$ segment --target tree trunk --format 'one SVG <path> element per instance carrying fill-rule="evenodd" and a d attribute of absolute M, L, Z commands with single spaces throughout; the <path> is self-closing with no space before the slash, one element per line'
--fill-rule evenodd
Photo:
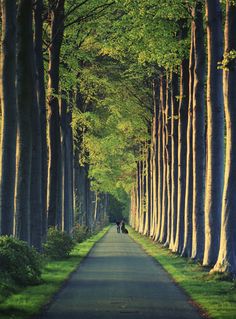
<path fill-rule="evenodd" d="M 32 57 L 34 64 L 33 63 L 34 71 L 34 78 L 32 84 L 34 94 L 33 99 L 34 97 L 33 106 L 31 112 L 32 136 L 32 155 L 31 174 L 30 197 L 30 223 L 31 227 L 30 232 L 31 239 L 30 240 L 31 245 L 38 249 L 40 252 L 42 244 L 42 230 L 43 232 L 42 221 L 43 216 L 42 207 L 42 179 L 40 178 L 42 175 L 42 156 L 41 133 L 40 112 L 38 103 L 37 99 L 36 82 L 36 69 L 34 55 L 34 50 L 32 46 Z"/>
<path fill-rule="evenodd" d="M 236 99 L 236 92 L 235 88 L 236 84 L 236 63 L 235 58 L 228 62 L 227 66 L 224 70 L 224 75 L 223 79 L 224 83 L 224 99 L 226 122 L 226 148 L 225 171 L 223 197 L 223 201 L 221 225 L 220 243 L 220 247 L 218 259 L 213 271 L 227 272 L 235 276 L 236 272 L 236 238 L 235 234 L 236 222 L 236 203 L 235 199 L 236 187 L 236 170 L 235 166 L 236 160 L 236 127 L 235 123 L 236 113 L 235 103 Z M 236 22 L 236 6 L 228 0 L 226 0 L 226 7 L 225 38 L 225 59 L 232 50 L 236 51 L 236 40 L 235 36 Z"/>
<path fill-rule="evenodd" d="M 193 130 L 193 195 L 192 240 L 192 253 L 191 258 L 202 262 L 204 250 L 204 206 L 205 184 L 205 107 L 204 92 L 205 70 L 205 56 L 204 35 L 203 24 L 202 9 L 203 5 L 202 2 L 198 1 L 195 8 L 194 18 L 194 58 L 195 62 L 194 71 L 193 104 L 193 120 L 192 124 Z"/>
<path fill-rule="evenodd" d="M 155 234 L 155 240 L 158 241 L 161 233 L 162 215 L 162 207 L 163 187 L 163 154 L 163 142 L 162 138 L 163 124 L 163 118 L 164 114 L 163 114 L 164 92 L 165 88 L 164 87 L 165 85 L 163 75 L 160 79 L 160 102 L 158 114 L 158 123 L 157 144 L 157 222 Z"/>
<path fill-rule="evenodd" d="M 1 102 L 2 119 L 1 128 L 1 155 L 0 164 L 1 162 L 0 172 L 0 235 L 13 235 L 14 204 L 15 186 L 15 181 L 16 145 L 16 133 L 17 125 L 16 121 L 17 117 L 16 104 L 16 28 L 16 0 L 1 0 L 2 28 L 1 64 L 1 94 L 0 92 Z"/>
<path fill-rule="evenodd" d="M 151 196 L 152 200 L 151 208 L 152 214 L 152 220 L 150 232 L 150 235 L 154 240 L 157 226 L 157 181 L 158 178 L 157 173 L 158 164 L 157 161 L 157 156 L 158 138 L 157 133 L 158 135 L 157 129 L 158 131 L 158 122 L 157 124 L 159 109 L 159 89 L 157 80 L 153 80 L 153 98 L 154 112 L 152 128 L 152 148 L 151 165 L 152 169 L 151 176 L 151 188 L 152 192 Z"/>
<path fill-rule="evenodd" d="M 214 265 L 217 259 L 219 249 L 220 227 L 222 200 L 224 165 L 224 109 L 223 98 L 222 75 L 222 70 L 218 70 L 218 62 L 222 59 L 223 53 L 223 44 L 222 17 L 221 6 L 219 1 L 206 0 L 207 39 L 208 47 L 208 66 L 207 89 L 207 164 L 205 203 L 205 244 L 203 264 L 204 266 Z"/>
<path fill-rule="evenodd" d="M 193 30 L 194 26 L 194 22 L 192 20 L 191 31 L 191 44 L 189 66 L 189 94 L 188 113 L 187 136 L 187 140 L 186 163 L 186 189 L 185 194 L 184 217 L 184 238 L 183 249 L 181 254 L 186 257 L 191 257 L 192 239 L 192 203 L 193 183 L 192 178 L 193 174 L 192 159 L 192 113 L 193 91 L 193 83 L 194 75 L 193 77 L 194 63 L 194 44 L 193 37 L 194 33 Z"/>
<path fill-rule="evenodd" d="M 43 21 L 42 17 L 43 11 L 43 0 L 37 0 L 35 4 L 34 14 L 35 30 L 35 53 L 36 61 L 37 83 L 37 96 L 40 114 L 41 136 L 41 163 L 42 167 L 41 172 L 41 181 L 42 213 L 42 233 L 43 239 L 45 239 L 47 230 L 47 156 L 48 158 L 47 149 L 47 139 L 46 110 L 45 86 L 44 73 L 43 48 Z"/>
<path fill-rule="evenodd" d="M 146 170 L 145 183 L 146 187 L 145 196 L 145 220 L 144 231 L 144 235 L 149 236 L 150 234 L 150 223 L 151 205 L 151 200 L 150 196 L 151 192 L 150 190 L 151 180 L 151 173 L 150 168 L 151 170 L 150 161 L 150 148 L 151 147 L 147 146 L 147 151 L 145 163 L 146 163 Z"/>
<path fill-rule="evenodd" d="M 175 242 L 176 231 L 177 215 L 177 206 L 178 184 L 178 102 L 177 98 L 178 94 L 178 76 L 176 73 L 172 73 L 171 98 L 171 106 L 172 110 L 171 119 L 171 172 L 171 222 L 170 245 L 170 249 L 173 249 Z"/>
<path fill-rule="evenodd" d="M 189 69 L 188 71 L 189 63 L 189 59 L 184 59 L 181 64 L 180 69 L 180 96 L 178 114 L 178 183 L 177 210 L 176 233 L 175 240 L 175 244 L 173 250 L 175 252 L 181 253 L 183 249 L 184 239 L 184 206 L 185 202 L 186 180 L 186 164 L 187 142 L 187 135 L 188 113 L 188 97 Z"/>
<path fill-rule="evenodd" d="M 16 169 L 17 173 L 16 178 L 16 218 L 15 233 L 16 237 L 30 243 L 30 191 L 31 171 L 32 149 L 32 129 L 31 114 L 35 107 L 35 88 L 33 84 L 35 79 L 34 69 L 33 44 L 32 19 L 32 1 L 22 0 L 18 2 L 17 23 L 17 90 L 18 112 L 18 121 L 19 125 L 18 129 L 17 148 L 17 160 Z"/>
<path fill-rule="evenodd" d="M 167 228 L 167 166 L 166 139 L 166 79 L 162 77 L 161 96 L 162 120 L 162 130 L 161 134 L 162 144 L 162 188 L 161 209 L 161 226 L 160 231 L 159 242 L 164 244 L 166 242 Z"/>
<path fill-rule="evenodd" d="M 172 190 L 171 179 L 171 161 L 172 163 L 171 150 L 172 146 L 171 145 L 171 119 L 172 115 L 171 102 L 171 96 L 172 76 L 170 72 L 168 76 L 167 76 L 166 95 L 166 104 L 165 117 L 166 115 L 165 124 L 165 139 L 166 143 L 165 147 L 166 157 L 166 181 L 167 197 L 165 206 L 166 208 L 166 239 L 164 244 L 167 248 L 168 247 L 170 243 L 171 231 L 171 194 Z"/>
<path fill-rule="evenodd" d="M 49 120 L 49 159 L 48 182 L 48 226 L 61 226 L 62 197 L 61 164 L 61 148 L 60 129 L 59 106 L 58 98 L 59 90 L 59 75 L 60 55 L 60 51 L 63 38 L 64 24 L 64 0 L 51 1 L 51 9 L 50 13 L 51 17 L 51 43 L 49 47 L 49 65 L 48 98 Z"/>

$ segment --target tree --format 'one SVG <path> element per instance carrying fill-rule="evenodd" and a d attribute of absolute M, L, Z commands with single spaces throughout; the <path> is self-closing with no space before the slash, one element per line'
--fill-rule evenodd
<path fill-rule="evenodd" d="M 205 207 L 205 244 L 203 265 L 207 266 L 214 265 L 217 259 L 219 249 L 220 231 L 220 225 L 222 202 L 224 163 L 224 114 L 222 76 L 222 70 L 218 68 L 218 64 L 221 60 L 223 55 L 223 39 L 221 6 L 219 1 L 206 0 L 206 7 L 207 34 L 208 60 L 207 93 L 207 141 L 206 145 L 207 149 L 206 174 Z"/>
<path fill-rule="evenodd" d="M 45 76 L 43 50 L 43 4 L 44 6 L 43 0 L 36 0 L 34 8 L 34 15 L 35 35 L 34 39 L 35 49 L 36 70 L 37 76 L 36 80 L 37 90 L 37 98 L 39 109 L 40 115 L 41 137 L 41 163 L 42 167 L 41 172 L 41 183 L 42 221 L 42 235 L 44 239 L 47 231 L 47 178 L 48 162 L 47 139 L 47 132 L 46 109 L 46 103 L 45 80 Z"/>
<path fill-rule="evenodd" d="M 192 153 L 192 118 L 193 96 L 193 87 L 194 77 L 193 73 L 195 61 L 194 60 L 194 41 L 193 37 L 194 33 L 194 20 L 191 23 L 191 45 L 189 63 L 189 78 L 188 111 L 187 138 L 186 164 L 186 189 L 185 194 L 184 217 L 184 239 L 183 248 L 181 254 L 184 256 L 189 257 L 191 256 L 192 242 L 192 206 L 193 186 L 192 179 L 193 173 L 192 160 L 193 162 Z"/>
<path fill-rule="evenodd" d="M 202 261 L 204 250 L 204 207 L 205 185 L 205 107 L 204 92 L 205 70 L 205 58 L 204 35 L 203 24 L 202 9 L 203 5 L 201 1 L 197 1 L 194 11 L 194 56 L 194 74 L 193 95 L 192 118 L 192 140 L 193 162 L 193 192 L 192 215 L 192 251 L 191 258 Z"/>
<path fill-rule="evenodd" d="M 32 120 L 31 116 L 35 101 L 34 82 L 35 78 L 34 69 L 33 41 L 32 20 L 32 1 L 22 0 L 18 2 L 17 21 L 17 81 L 18 121 L 17 154 L 16 161 L 17 159 L 16 169 L 17 173 L 16 178 L 16 219 L 15 236 L 30 243 L 30 193 L 32 152 Z"/>
<path fill-rule="evenodd" d="M 49 156 L 48 179 L 48 226 L 56 226 L 61 227 L 62 199 L 61 161 L 61 142 L 60 131 L 59 108 L 59 103 L 58 99 L 59 91 L 59 79 L 60 51 L 63 39 L 64 25 L 64 0 L 50 1 L 50 9 L 51 29 L 49 51 L 48 89 L 48 97 L 49 119 Z"/>
<path fill-rule="evenodd" d="M 222 212 L 221 225 L 220 246 L 218 258 L 216 264 L 213 269 L 214 271 L 225 272 L 235 275 L 236 273 L 236 240 L 235 233 L 236 217 L 235 213 L 236 209 L 235 195 L 236 189 L 236 172 L 235 168 L 236 158 L 236 127 L 235 123 L 236 113 L 235 105 L 236 95 L 235 87 L 236 83 L 236 67 L 235 63 L 236 41 L 234 34 L 234 31 L 236 27 L 236 6 L 232 1 L 226 0 L 226 7 L 225 38 L 224 58 L 223 63 L 224 70 L 223 74 L 224 88 L 224 99 L 226 123 L 226 148 L 225 169 Z"/>
<path fill-rule="evenodd" d="M 177 98 L 178 94 L 178 76 L 176 73 L 172 73 L 172 77 L 171 100 L 171 106 L 172 110 L 171 123 L 171 141 L 172 139 L 171 146 L 172 146 L 171 153 L 171 189 L 171 223 L 170 244 L 170 249 L 173 249 L 175 242 L 176 231 L 177 219 L 177 206 L 178 184 L 178 102 Z"/>
<path fill-rule="evenodd" d="M 189 60 L 186 58 L 182 60 L 180 68 L 180 94 L 178 114 L 178 180 L 177 211 L 176 232 L 175 243 L 173 251 L 180 253 L 182 252 L 184 239 L 184 205 L 185 201 L 186 179 L 186 161 L 187 141 L 186 136 L 188 120 L 188 97 L 189 69 L 188 71 L 189 64 Z M 187 35 L 187 27 L 185 24 L 182 29 L 182 33 L 181 37 L 185 39 Z"/>
<path fill-rule="evenodd" d="M 16 159 L 15 155 L 16 151 L 16 131 L 17 127 L 16 100 L 16 0 L 1 0 L 2 26 L 1 64 L 1 109 L 2 113 L 1 136 L 1 148 L 0 187 L 0 233 L 3 235 L 9 235 L 13 234 L 14 203 L 15 187 L 15 167 Z"/>

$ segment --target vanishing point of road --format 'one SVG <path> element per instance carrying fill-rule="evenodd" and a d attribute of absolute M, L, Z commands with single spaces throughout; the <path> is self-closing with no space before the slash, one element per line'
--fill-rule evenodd
<path fill-rule="evenodd" d="M 170 278 L 160 265 L 151 257 L 146 254 L 128 235 L 116 233 L 116 227 L 112 227 L 108 232 L 94 247 L 65 286 L 56 297 L 45 313 L 38 317 L 41 319 L 152 319 L 200 319 L 201 317 L 198 312 L 192 305 L 187 296 L 172 282 Z"/>

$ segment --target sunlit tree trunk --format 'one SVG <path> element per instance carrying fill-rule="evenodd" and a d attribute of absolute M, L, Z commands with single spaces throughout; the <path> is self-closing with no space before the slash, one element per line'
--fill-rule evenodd
<path fill-rule="evenodd" d="M 226 122 L 226 148 L 225 171 L 223 197 L 220 242 L 220 248 L 217 262 L 214 268 L 214 271 L 225 272 L 235 275 L 236 273 L 236 238 L 235 234 L 236 224 L 236 203 L 235 199 L 236 189 L 236 129 L 235 121 L 236 115 L 236 109 L 235 105 L 236 99 L 236 63 L 235 58 L 231 59 L 224 70 L 223 80 L 224 82 L 224 99 Z M 225 59 L 230 52 L 236 50 L 236 39 L 235 35 L 236 25 L 236 6 L 231 1 L 227 0 L 226 5 L 225 39 Z"/>
<path fill-rule="evenodd" d="M 165 84 L 163 76 L 161 76 L 160 81 L 160 101 L 158 113 L 158 120 L 157 145 L 157 222 L 155 232 L 155 240 L 158 241 L 161 233 L 162 215 L 162 207 L 163 185 L 163 141 L 162 137 L 163 125 L 163 118 L 164 114 L 163 111 L 163 107 L 165 92 Z"/>
<path fill-rule="evenodd" d="M 64 0 L 55 0 L 57 1 L 50 0 L 51 35 L 50 38 L 51 42 L 49 49 L 49 65 L 48 96 L 49 126 L 49 156 L 48 179 L 48 226 L 61 226 L 62 197 L 61 164 L 61 146 L 60 129 L 59 106 L 58 98 L 59 92 L 59 75 L 60 51 L 63 38 L 64 24 Z"/>
<path fill-rule="evenodd" d="M 32 150 L 32 129 L 31 114 L 35 107 L 35 94 L 34 90 L 35 88 L 33 84 L 35 79 L 34 74 L 33 47 L 32 16 L 32 1 L 24 0 L 18 1 L 17 24 L 17 90 L 18 112 L 18 121 L 19 125 L 18 129 L 17 148 L 17 160 L 16 169 L 17 173 L 16 178 L 16 214 L 15 233 L 16 237 L 21 239 L 30 243 L 30 194 L 31 172 Z"/>
<path fill-rule="evenodd" d="M 162 144 L 162 189 L 161 208 L 161 220 L 159 241 L 164 244 L 166 240 L 167 230 L 167 162 L 166 141 L 166 82 L 167 82 L 165 78 L 163 78 L 162 81 L 161 94 L 160 99 L 161 97 L 162 118 L 162 130 L 161 134 Z"/>
<path fill-rule="evenodd" d="M 42 147 L 41 156 L 41 163 L 42 167 L 41 174 L 41 182 L 42 212 L 42 234 L 44 240 L 46 236 L 47 226 L 47 156 L 48 158 L 47 149 L 47 141 L 46 108 L 45 86 L 44 73 L 43 48 L 43 17 L 42 19 L 43 11 L 43 0 L 36 0 L 34 8 L 35 36 L 35 55 L 36 59 L 37 85 L 37 96 L 40 114 L 41 136 L 41 149 Z"/>
<path fill-rule="evenodd" d="M 218 62 L 221 61 L 223 54 L 223 39 L 221 6 L 219 1 L 207 0 L 206 5 L 207 34 L 208 54 L 208 66 L 207 89 L 207 164 L 205 203 L 205 244 L 203 265 L 207 266 L 212 265 L 216 262 L 219 249 L 220 227 L 222 200 L 224 165 L 224 113 L 222 75 L 222 71 L 218 67 Z"/>
<path fill-rule="evenodd" d="M 193 104 L 193 120 L 192 124 L 193 130 L 193 203 L 192 236 L 192 253 L 191 257 L 196 260 L 202 261 L 204 250 L 204 206 L 205 184 L 205 108 L 204 91 L 205 69 L 205 55 L 204 36 L 202 10 L 203 6 L 202 2 L 198 1 L 195 8 L 194 21 L 194 58 L 195 62 L 194 71 Z"/>
<path fill-rule="evenodd" d="M 140 180 L 139 178 L 140 174 L 139 170 L 140 172 L 140 162 L 137 162 L 136 179 L 136 190 L 137 194 L 136 199 L 136 207 L 137 207 L 135 219 L 135 230 L 138 231 L 139 224 L 140 212 Z"/>
<path fill-rule="evenodd" d="M 192 239 L 192 200 L 193 186 L 192 179 L 193 175 L 192 158 L 192 113 L 193 91 L 193 81 L 194 77 L 193 73 L 194 67 L 194 48 L 193 33 L 194 23 L 192 20 L 191 31 L 191 44 L 189 66 L 189 93 L 188 114 L 187 135 L 187 139 L 186 162 L 186 189 L 185 194 L 184 217 L 184 238 L 183 249 L 181 254 L 186 257 L 191 257 Z"/>
<path fill-rule="evenodd" d="M 170 72 L 167 77 L 166 94 L 166 107 L 165 114 L 166 118 L 165 121 L 165 140 L 166 146 L 165 144 L 166 160 L 166 181 L 167 197 L 165 205 L 166 213 L 166 239 L 164 244 L 165 246 L 169 246 L 170 242 L 171 230 L 171 194 L 172 190 L 171 177 L 171 164 L 172 160 L 171 147 L 172 149 L 171 142 L 172 144 L 171 137 L 171 121 L 172 113 L 171 102 L 172 76 Z"/>
<path fill-rule="evenodd" d="M 158 168 L 157 163 L 157 158 L 158 138 L 158 134 L 157 129 L 158 131 L 158 125 L 157 120 L 158 122 L 159 108 L 159 84 L 157 80 L 153 80 L 153 96 L 154 112 L 152 128 L 152 155 L 151 159 L 152 167 L 152 176 L 151 180 L 152 186 L 151 185 L 152 193 L 152 208 L 151 206 L 152 214 L 152 222 L 150 235 L 154 240 L 157 226 L 157 178 L 158 180 L 157 171 Z"/>
<path fill-rule="evenodd" d="M 145 216 L 144 235 L 149 236 L 150 234 L 150 223 L 151 205 L 151 197 L 150 199 L 151 192 L 150 188 L 151 184 L 151 175 L 150 156 L 150 148 L 148 145 L 147 148 L 146 152 L 147 152 L 145 161 L 146 165 L 146 170 L 145 183 L 146 187 L 145 192 Z"/>
<path fill-rule="evenodd" d="M 180 71 L 180 96 L 178 114 L 178 184 L 177 213 L 176 230 L 175 243 L 173 251 L 181 253 L 183 249 L 184 237 L 184 206 L 185 202 L 186 180 L 186 163 L 187 141 L 186 137 L 187 135 L 188 113 L 188 93 L 189 69 L 188 71 L 189 63 L 189 59 L 184 59 L 181 64 Z"/>
<path fill-rule="evenodd" d="M 176 231 L 177 215 L 177 206 L 178 184 L 178 99 L 177 101 L 178 93 L 178 76 L 176 73 L 172 73 L 171 90 L 171 107 L 172 111 L 171 118 L 171 218 L 170 241 L 169 249 L 173 249 L 175 242 Z"/>
<path fill-rule="evenodd" d="M 180 86 L 178 116 L 178 167 L 177 204 L 177 210 L 176 231 L 175 242 L 174 246 L 172 250 L 175 252 L 181 253 L 183 248 L 184 236 L 184 208 L 185 202 L 186 180 L 186 164 L 187 142 L 187 134 L 188 112 L 188 105 L 189 83 L 189 60 L 185 58 L 182 61 L 180 67 Z M 180 37 L 183 41 L 188 37 L 188 29 L 187 22 L 184 18 L 184 20 L 180 21 Z"/>
<path fill-rule="evenodd" d="M 16 0 L 2 0 L 1 3 L 2 25 L 1 66 L 1 94 L 0 92 L 2 117 L 1 130 L 0 179 L 0 235 L 12 235 L 13 233 L 14 205 L 15 185 L 16 142 L 16 133 L 17 125 L 16 121 L 17 117 L 16 102 L 16 22 Z"/>

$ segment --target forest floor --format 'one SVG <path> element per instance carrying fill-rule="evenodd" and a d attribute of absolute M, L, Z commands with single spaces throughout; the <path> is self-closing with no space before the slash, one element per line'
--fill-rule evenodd
<path fill-rule="evenodd" d="M 36 314 L 51 301 L 53 297 L 60 289 L 70 277 L 71 273 L 77 269 L 79 265 L 99 239 L 107 232 L 109 227 L 106 227 L 105 229 L 81 243 L 77 244 L 70 255 L 70 257 L 64 260 L 48 261 L 45 265 L 42 272 L 42 283 L 35 286 L 31 286 L 19 288 L 16 289 L 15 293 L 4 299 L 0 304 L 0 319 L 24 319 L 29 318 Z"/>
<path fill-rule="evenodd" d="M 191 259 L 181 257 L 171 252 L 167 249 L 153 241 L 149 238 L 141 235 L 129 227 L 129 235 L 134 240 L 168 272 L 173 281 L 179 285 L 190 297 L 193 301 L 192 302 L 198 306 L 203 316 L 208 316 L 213 319 L 236 319 L 236 280 L 232 281 L 227 275 L 216 274 L 209 274 L 209 269 L 203 267 L 199 264 L 194 263 Z"/>
<path fill-rule="evenodd" d="M 114 225 L 108 232 L 93 248 L 87 257 L 80 265 L 78 269 L 72 276 L 65 286 L 59 293 L 46 311 L 36 318 L 40 319 L 64 319 L 68 318 L 73 319 L 77 318 L 90 319 L 119 319 L 123 318 L 136 319 L 152 319 L 156 318 L 169 319 L 197 319 L 202 318 L 199 313 L 197 308 L 192 305 L 190 300 L 183 292 L 170 278 L 160 265 L 151 257 L 146 254 L 128 235 L 116 233 L 116 228 Z"/>

